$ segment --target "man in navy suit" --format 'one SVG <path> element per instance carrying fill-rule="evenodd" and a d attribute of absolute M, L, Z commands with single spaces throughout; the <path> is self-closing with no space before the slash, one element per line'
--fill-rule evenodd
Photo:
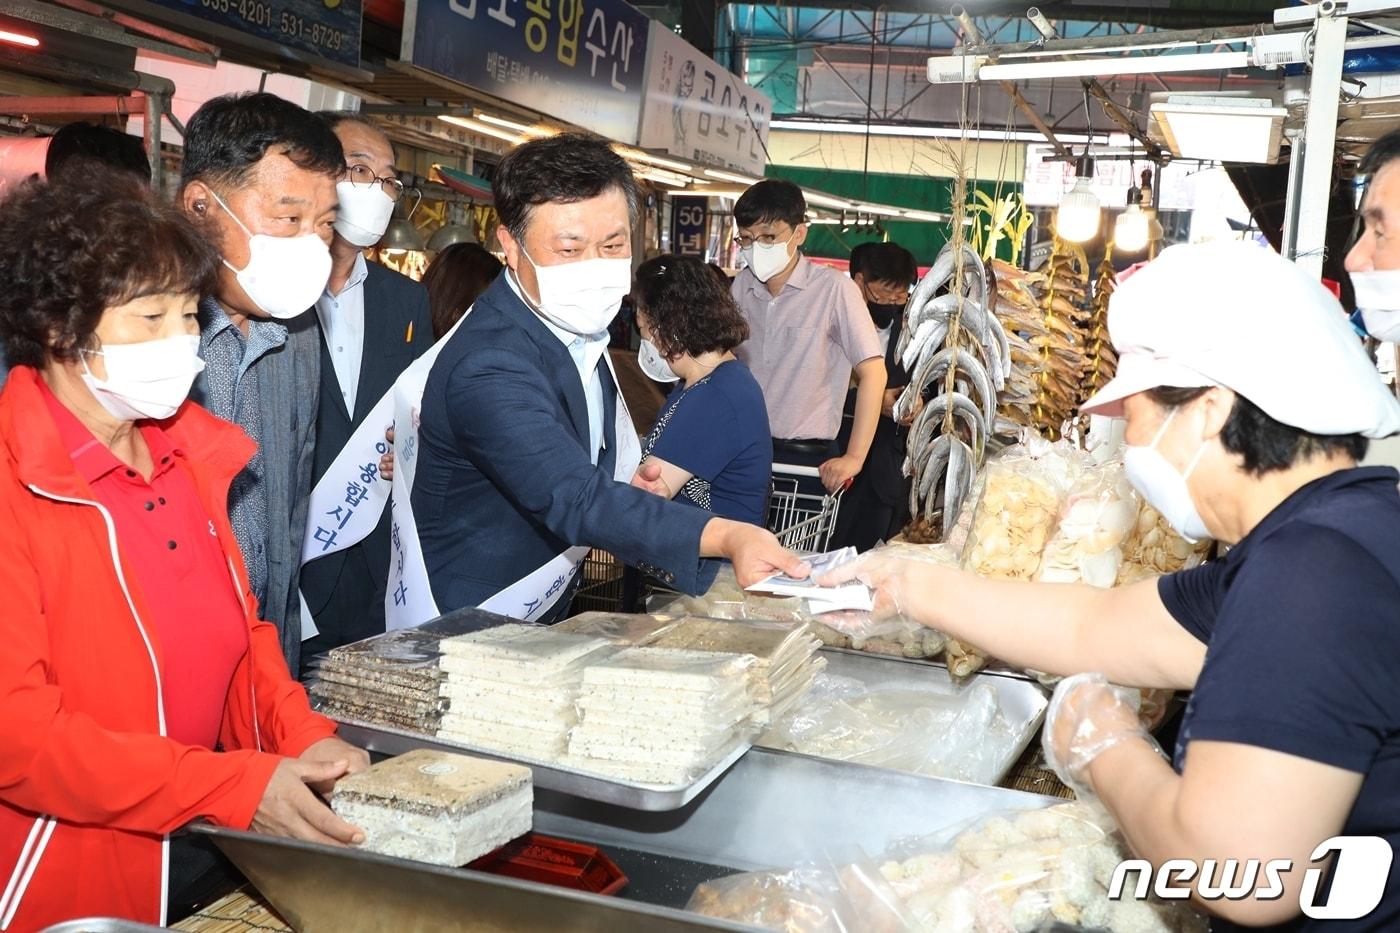
<path fill-rule="evenodd" d="M 507 270 L 475 303 L 472 312 L 444 345 L 429 374 L 422 400 L 417 465 L 411 501 L 432 593 L 441 612 L 480 604 L 573 546 L 595 546 L 683 591 L 695 592 L 701 556 L 731 558 L 741 582 L 753 582 L 778 570 L 805 575 L 806 567 L 763 528 L 719 518 L 662 497 L 659 476 L 636 477 L 631 485 L 613 479 L 620 445 L 615 422 L 619 393 L 607 364 L 608 327 L 631 283 L 632 227 L 637 214 L 638 190 L 628 165 L 598 136 L 567 134 L 525 143 L 507 156 L 492 179 Z M 571 589 L 540 619 L 557 620 L 567 612 Z"/>
<path fill-rule="evenodd" d="M 380 240 L 404 188 L 397 177 L 393 145 L 379 129 L 355 116 L 335 115 L 328 118 L 344 149 L 348 173 L 337 185 L 340 207 L 331 249 L 333 265 L 326 291 L 315 307 L 321 338 L 321 378 L 313 477 L 318 483 L 366 416 L 409 364 L 431 346 L 433 337 L 427 290 L 410 279 L 364 258 L 363 250 Z M 301 591 L 319 634 L 302 645 L 302 659 L 385 630 L 384 595 L 389 566 L 390 516 L 387 507 L 376 528 L 360 543 L 309 562 L 302 570 Z"/>

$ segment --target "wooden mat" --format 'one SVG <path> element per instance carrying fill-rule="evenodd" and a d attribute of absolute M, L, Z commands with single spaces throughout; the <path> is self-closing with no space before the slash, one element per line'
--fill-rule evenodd
<path fill-rule="evenodd" d="M 1009 772 L 1000 785 L 1005 788 L 1019 790 L 1065 799 L 1074 799 L 1074 792 L 1061 782 L 1052 771 L 1047 768 L 1041 754 L 1041 744 L 1038 738 L 1026 750 Z"/>
<path fill-rule="evenodd" d="M 251 886 L 247 886 L 209 905 L 170 927 L 192 933 L 249 933 L 271 931 L 275 933 L 291 933 L 292 928 L 284 922 Z"/>

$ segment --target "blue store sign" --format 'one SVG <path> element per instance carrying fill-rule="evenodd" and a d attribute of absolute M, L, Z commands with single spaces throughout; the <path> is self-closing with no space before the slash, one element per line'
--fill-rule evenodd
<path fill-rule="evenodd" d="M 622 0 L 407 0 L 402 60 L 503 99 L 592 130 L 611 139 L 629 143 L 637 142 L 645 80 L 649 19 Z"/>
<path fill-rule="evenodd" d="M 360 63 L 362 15 L 362 0 L 151 0 L 161 7 L 200 18 L 251 36 L 307 52 L 337 63 L 358 67 Z"/>

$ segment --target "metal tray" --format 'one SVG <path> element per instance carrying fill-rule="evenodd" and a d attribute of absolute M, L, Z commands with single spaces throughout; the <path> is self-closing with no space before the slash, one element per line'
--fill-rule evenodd
<path fill-rule="evenodd" d="M 505 755 L 485 749 L 439 741 L 435 738 L 385 725 L 338 719 L 340 736 L 346 741 L 371 751 L 389 755 L 397 755 L 421 748 L 452 753 L 469 753 L 475 756 L 521 764 L 532 769 L 535 787 L 596 801 L 644 811 L 667 811 L 681 808 L 698 796 L 722 775 L 752 747 L 751 741 L 740 741 L 709 770 L 688 784 L 673 786 L 628 782 L 532 759 Z"/>
<path fill-rule="evenodd" d="M 826 674 L 855 679 L 871 687 L 907 690 L 945 696 L 958 694 L 976 684 L 987 684 L 995 690 L 1001 715 L 1011 728 L 1012 735 L 1002 754 L 996 758 L 993 778 L 988 782 L 993 785 L 1001 782 L 1034 738 L 1043 722 L 1048 704 L 1046 693 L 1040 686 L 1022 677 L 1014 677 L 994 672 L 980 672 L 960 681 L 953 678 L 943 666 L 921 661 L 883 656 L 841 649 L 822 648 L 822 653 L 827 659 Z M 761 737 L 756 744 L 766 748 Z"/>
<path fill-rule="evenodd" d="M 570 930 L 579 933 L 691 933 L 698 930 L 749 931 L 753 928 L 670 909 L 455 868 L 447 868 L 374 854 L 353 848 L 329 846 L 199 824 L 191 829 L 209 836 L 297 933 L 456 933 L 514 933 L 518 931 Z"/>
<path fill-rule="evenodd" d="M 855 649 L 830 646 L 823 646 L 822 651 L 826 652 L 880 660 L 887 660 L 927 666 L 947 671 L 947 662 L 942 654 L 934 658 L 911 658 Z M 1032 675 L 996 659 L 989 659 L 984 668 L 976 673 L 981 674 L 991 674 L 1034 683 L 1035 679 Z"/>
<path fill-rule="evenodd" d="M 157 933 L 164 928 L 119 918 L 99 917 L 91 917 L 68 921 L 47 927 L 40 933 Z"/>

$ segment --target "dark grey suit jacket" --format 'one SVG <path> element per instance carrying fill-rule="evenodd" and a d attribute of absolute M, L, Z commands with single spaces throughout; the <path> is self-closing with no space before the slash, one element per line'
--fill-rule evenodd
<path fill-rule="evenodd" d="M 363 349 L 354 412 L 348 412 L 323 335 L 320 341 L 320 397 L 312 483 L 319 481 L 356 429 L 405 369 L 434 343 L 427 291 L 421 284 L 373 262 L 368 262 L 364 291 L 365 324 Z M 361 586 L 366 600 L 379 599 L 378 614 L 382 620 L 382 601 L 388 573 L 390 515 L 387 507 L 375 530 L 355 547 L 364 550 L 372 575 L 372 588 L 363 581 L 343 580 L 343 573 L 351 548 L 316 559 L 302 569 L 301 588 L 309 609 L 318 620 L 338 586 Z M 339 642 L 336 630 L 321 633 Z M 345 635 L 362 637 L 371 633 L 350 632 Z"/>

